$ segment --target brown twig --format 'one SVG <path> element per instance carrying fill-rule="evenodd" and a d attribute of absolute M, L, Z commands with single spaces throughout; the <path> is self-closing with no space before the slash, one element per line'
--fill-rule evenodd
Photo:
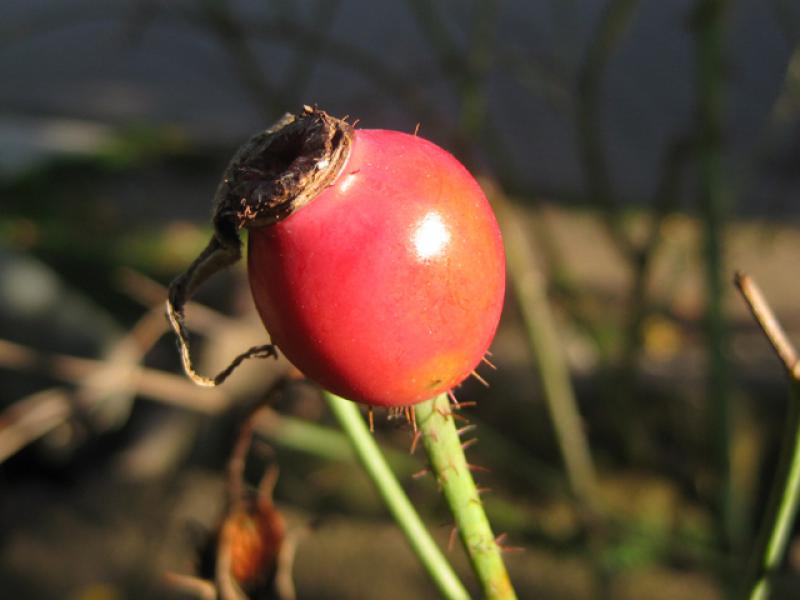
<path fill-rule="evenodd" d="M 800 364 L 795 347 L 791 343 L 757 284 L 746 274 L 737 271 L 734 281 L 756 321 L 785 368 L 790 380 L 790 398 L 783 442 L 770 495 L 765 512 L 740 591 L 741 597 L 750 600 L 765 600 L 770 596 L 774 576 L 784 559 L 794 526 L 800 501 Z"/>
<path fill-rule="evenodd" d="M 116 273 L 116 283 L 120 291 L 142 306 L 148 309 L 158 309 L 160 315 L 164 303 L 167 298 L 168 291 L 167 287 L 140 272 L 123 266 Z M 219 330 L 242 326 L 240 321 L 236 319 L 196 301 L 190 301 L 185 306 L 186 319 L 191 321 L 193 330 L 209 335 Z"/>
<path fill-rule="evenodd" d="M 759 287 L 751 277 L 741 272 L 735 272 L 734 282 L 745 300 L 753 316 L 770 343 L 771 346 L 781 361 L 790 377 L 800 381 L 800 363 L 796 350 L 775 315 Z"/>
<path fill-rule="evenodd" d="M 137 367 L 132 377 L 136 391 L 144 396 L 157 401 L 209 413 L 218 413 L 228 402 L 227 395 L 216 390 L 209 390 L 199 395 L 196 387 L 180 376 L 156 369 Z M 44 353 L 23 345 L 0 339 L 0 368 L 41 371 L 69 383 L 80 384 L 83 379 L 107 368 L 106 361 L 63 354 L 54 354 Z"/>
<path fill-rule="evenodd" d="M 42 437 L 69 419 L 73 411 L 74 401 L 73 394 L 62 388 L 51 388 L 33 394 L 15 402 L 0 414 L 0 464 L 4 461 L 34 441 Z"/>
<path fill-rule="evenodd" d="M 139 372 L 138 362 L 166 330 L 160 311 L 153 309 L 144 315 L 129 332 L 114 344 L 104 360 L 93 360 L 65 355 L 45 354 L 16 343 L 0 339 L 0 367 L 12 368 L 20 370 L 42 369 L 57 377 L 78 385 L 78 389 L 73 391 L 57 388 L 41 391 L 16 402 L 0 414 L 0 462 L 68 420 L 80 410 L 89 410 L 111 396 L 118 393 L 132 394 L 136 391 Z"/>
<path fill-rule="evenodd" d="M 91 410 L 94 403 L 102 400 L 102 393 L 82 397 L 78 392 L 60 388 L 54 388 L 35 393 L 19 400 L 0 413 L 0 463 L 27 445 L 38 439 L 75 415 L 77 410 Z M 117 370 L 106 361 L 61 354 L 44 353 L 23 345 L 0 339 L 0 368 L 30 371 L 42 371 L 66 382 L 86 387 L 88 381 L 103 381 L 114 382 Z M 159 370 L 133 366 L 125 385 L 130 385 L 132 391 L 152 400 L 195 411 L 211 414 L 220 413 L 231 401 L 224 392 L 214 389 L 199 393 L 196 387 L 183 377 Z M 113 392 L 114 388 L 104 388 L 107 393 Z"/>
<path fill-rule="evenodd" d="M 217 592 L 212 582 L 198 577 L 171 572 L 167 572 L 164 576 L 165 583 L 170 587 L 178 591 L 184 592 L 202 600 L 217 600 L 218 597 Z"/>

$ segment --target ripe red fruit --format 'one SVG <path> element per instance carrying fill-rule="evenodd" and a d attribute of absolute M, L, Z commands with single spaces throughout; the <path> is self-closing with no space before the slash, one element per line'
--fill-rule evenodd
<path fill-rule="evenodd" d="M 311 202 L 281 222 L 249 231 L 248 273 L 256 306 L 275 344 L 307 376 L 339 395 L 368 404 L 387 406 L 409 405 L 425 400 L 460 383 L 474 369 L 487 350 L 497 327 L 504 295 L 504 258 L 500 234 L 492 211 L 477 183 L 454 157 L 424 139 L 399 132 L 379 130 L 355 130 L 349 157 L 337 179 Z"/>
<path fill-rule="evenodd" d="M 235 228 L 249 228 L 248 273 L 255 304 L 276 346 L 306 375 L 334 393 L 366 404 L 392 407 L 411 405 L 457 386 L 473 371 L 486 352 L 497 327 L 504 297 L 505 265 L 500 232 L 490 206 L 476 181 L 452 155 L 420 137 L 386 130 L 359 130 L 320 111 L 308 109 L 258 145 L 257 158 L 234 158 L 221 190 L 233 209 L 217 210 L 216 225 L 220 231 L 220 214 L 236 214 Z"/>

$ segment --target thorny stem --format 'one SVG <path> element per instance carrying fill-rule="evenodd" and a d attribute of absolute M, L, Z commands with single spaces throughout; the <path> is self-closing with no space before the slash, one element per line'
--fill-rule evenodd
<path fill-rule="evenodd" d="M 433 580 L 443 597 L 454 600 L 469 599 L 469 594 L 436 544 L 388 465 L 374 438 L 370 433 L 356 404 L 328 392 L 323 393 L 330 409 L 347 435 L 360 462 L 373 482 L 386 506 L 407 538 L 413 550 Z"/>
<path fill-rule="evenodd" d="M 451 411 L 447 394 L 443 394 L 415 406 L 417 421 L 431 466 L 452 513 L 463 545 L 470 559 L 473 568 L 482 586 L 485 597 L 489 599 L 506 600 L 517 598 L 501 556 L 501 549 L 492 531 L 468 465 Z"/>
<path fill-rule="evenodd" d="M 767 509 L 751 559 L 741 596 L 750 600 L 764 600 L 769 597 L 771 589 L 770 578 L 780 566 L 790 537 L 800 501 L 800 364 L 797 353 L 760 290 L 753 280 L 745 274 L 736 273 L 735 283 L 759 325 L 786 369 L 790 382 L 790 401 L 786 429 L 776 474 Z"/>

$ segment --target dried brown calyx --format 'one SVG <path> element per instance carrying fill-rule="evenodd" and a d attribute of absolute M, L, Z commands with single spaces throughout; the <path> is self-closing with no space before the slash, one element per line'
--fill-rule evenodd
<path fill-rule="evenodd" d="M 238 261 L 241 257 L 240 230 L 270 225 L 283 219 L 311 201 L 338 177 L 348 158 L 353 126 L 316 108 L 305 106 L 299 114 L 287 114 L 273 126 L 255 135 L 239 148 L 225 170 L 214 199 L 214 233 L 208 245 L 186 271 L 174 280 L 170 286 L 166 309 L 170 324 L 177 337 L 184 370 L 196 384 L 208 387 L 218 385 L 244 360 L 251 357 L 278 356 L 272 344 L 253 347 L 235 358 L 228 367 L 212 378 L 199 375 L 193 367 L 184 320 L 184 306 L 199 286 L 214 274 Z"/>
<path fill-rule="evenodd" d="M 312 200 L 338 176 L 348 157 L 353 128 L 343 120 L 332 117 L 323 111 L 306 106 L 299 115 L 288 114 L 270 128 L 250 138 L 236 153 L 226 169 L 215 196 L 215 227 L 222 228 L 225 236 L 229 231 L 272 224 L 286 217 Z"/>

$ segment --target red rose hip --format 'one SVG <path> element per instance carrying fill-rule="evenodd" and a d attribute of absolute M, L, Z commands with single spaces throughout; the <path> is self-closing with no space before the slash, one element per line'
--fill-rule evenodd
<path fill-rule="evenodd" d="M 504 299 L 505 263 L 500 231 L 491 209 L 477 182 L 450 153 L 417 136 L 387 130 L 358 130 L 320 111 L 307 109 L 260 147 L 231 163 L 218 196 L 227 196 L 226 209 L 218 207 L 215 223 L 219 232 L 248 228 L 248 273 L 255 304 L 275 345 L 308 377 L 335 393 L 365 404 L 390 407 L 411 405 L 457 386 L 475 369 L 489 347 L 497 327 Z"/>
<path fill-rule="evenodd" d="M 281 222 L 249 231 L 248 274 L 256 305 L 275 344 L 306 375 L 337 394 L 363 403 L 387 406 L 409 405 L 425 400 L 460 383 L 474 369 L 487 350 L 497 327 L 504 296 L 504 257 L 499 230 L 492 211 L 477 183 L 454 157 L 425 139 L 398 132 L 379 130 L 355 130 L 349 156 L 336 180 L 312 201 Z"/>

